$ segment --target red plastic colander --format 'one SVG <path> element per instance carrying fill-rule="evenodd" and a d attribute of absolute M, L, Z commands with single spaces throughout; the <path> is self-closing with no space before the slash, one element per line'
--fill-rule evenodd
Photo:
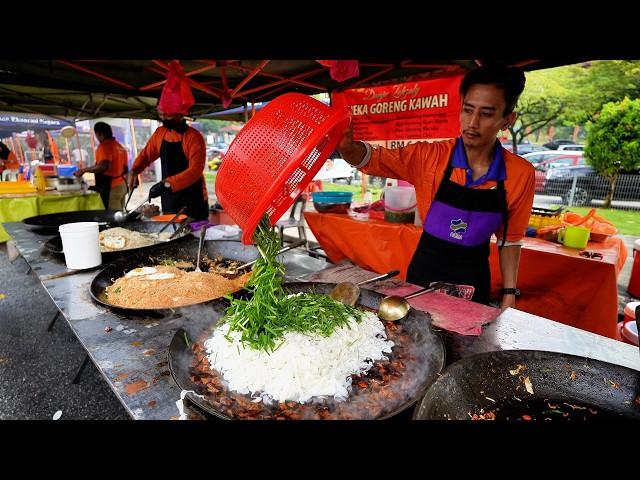
<path fill-rule="evenodd" d="M 351 112 L 348 107 L 334 108 L 303 94 L 287 93 L 276 98 L 255 114 L 234 139 L 225 155 L 218 172 L 215 184 L 216 195 L 220 204 L 242 230 L 242 243 L 251 244 L 253 234 L 262 217 L 267 214 L 272 225 L 283 215 L 313 178 L 330 154 L 334 151 L 351 119 Z"/>

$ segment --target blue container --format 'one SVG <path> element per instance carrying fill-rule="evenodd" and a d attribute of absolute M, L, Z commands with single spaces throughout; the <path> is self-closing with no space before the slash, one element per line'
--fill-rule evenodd
<path fill-rule="evenodd" d="M 352 192 L 316 192 L 312 193 L 313 203 L 352 203 L 353 194 Z"/>
<path fill-rule="evenodd" d="M 57 168 L 57 172 L 59 177 L 72 177 L 75 171 L 79 168 L 75 165 L 58 165 Z"/>

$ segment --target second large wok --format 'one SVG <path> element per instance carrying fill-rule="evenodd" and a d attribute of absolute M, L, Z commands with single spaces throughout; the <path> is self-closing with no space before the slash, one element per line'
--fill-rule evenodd
<path fill-rule="evenodd" d="M 22 223 L 37 233 L 48 235 L 54 235 L 58 233 L 58 229 L 60 225 L 68 223 L 81 222 L 95 222 L 112 224 L 112 226 L 122 225 L 114 220 L 115 214 L 118 210 L 84 210 L 80 211 L 64 212 L 34 216 L 27 218 L 22 221 Z M 134 216 L 125 223 L 137 220 Z"/>
<path fill-rule="evenodd" d="M 102 260 L 104 264 L 120 258 L 128 256 L 133 253 L 144 251 L 152 250 L 161 245 L 171 244 L 179 241 L 191 233 L 188 225 L 172 239 L 145 246 L 134 248 L 102 252 Z M 142 233 L 155 233 L 160 232 L 166 226 L 165 232 L 172 233 L 179 228 L 179 224 L 175 224 L 167 226 L 167 222 L 161 222 L 147 221 L 145 222 L 140 221 L 123 224 L 113 225 L 108 228 L 119 227 Z M 45 242 L 44 247 L 50 252 L 57 255 L 63 255 L 63 249 L 61 237 L 58 235 Z"/>
<path fill-rule="evenodd" d="M 536 420 L 557 420 L 640 419 L 640 372 L 610 363 L 567 354 L 541 351 L 510 350 L 484 353 L 467 357 L 450 365 L 427 391 L 415 413 L 415 418 L 440 420 L 457 419 Z"/>
<path fill-rule="evenodd" d="M 113 284 L 115 280 L 123 276 L 129 271 L 142 266 L 150 266 L 157 265 L 166 260 L 196 262 L 198 247 L 198 239 L 191 237 L 179 243 L 164 245 L 158 245 L 151 249 L 130 254 L 126 257 L 111 263 L 95 277 L 91 284 L 90 291 L 91 295 L 95 301 L 105 306 L 121 310 L 128 310 L 134 311 L 164 310 L 161 308 L 129 308 L 125 309 L 110 302 L 106 294 L 106 289 Z M 255 246 L 245 245 L 238 241 L 230 241 L 221 240 L 204 242 L 203 255 L 211 259 L 218 258 L 225 260 L 234 260 L 244 263 L 255 260 L 259 255 Z"/>

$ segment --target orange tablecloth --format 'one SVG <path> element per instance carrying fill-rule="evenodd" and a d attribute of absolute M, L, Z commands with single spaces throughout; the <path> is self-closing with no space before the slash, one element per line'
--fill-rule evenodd
<path fill-rule="evenodd" d="M 604 243 L 589 242 L 587 250 L 603 253 L 603 260 L 588 259 L 578 255 L 578 251 L 542 239 L 526 238 L 521 257 L 518 282 L 522 295 L 517 301 L 517 309 L 615 339 L 618 307 L 617 288 L 617 277 L 627 257 L 627 250 L 621 238 L 613 237 Z M 422 231 L 420 227 L 410 224 L 394 224 L 380 220 L 356 220 L 344 214 L 323 214 L 305 211 L 305 218 L 311 230 L 331 261 L 338 262 L 347 258 L 360 267 L 380 273 L 399 268 L 403 280 Z M 492 242 L 490 261 L 492 276 L 492 296 L 497 299 L 501 276 L 496 245 Z"/>

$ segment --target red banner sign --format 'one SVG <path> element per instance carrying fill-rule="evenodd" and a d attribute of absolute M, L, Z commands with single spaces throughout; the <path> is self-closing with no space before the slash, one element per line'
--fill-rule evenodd
<path fill-rule="evenodd" d="M 332 106 L 350 106 L 353 114 L 354 139 L 375 142 L 394 140 L 408 140 L 409 142 L 417 140 L 453 138 L 459 135 L 459 114 L 460 108 L 459 87 L 462 76 L 444 78 L 369 88 L 354 89 L 333 93 Z"/>

